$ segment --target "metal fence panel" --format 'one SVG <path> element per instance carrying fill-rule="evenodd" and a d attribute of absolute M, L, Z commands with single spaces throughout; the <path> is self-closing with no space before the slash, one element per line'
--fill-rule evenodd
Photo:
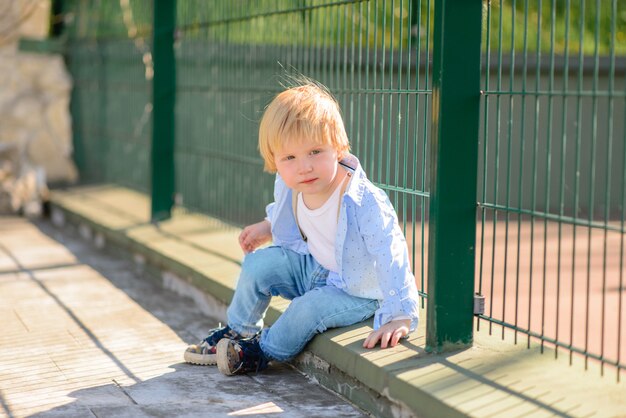
<path fill-rule="evenodd" d="M 257 130 L 264 107 L 284 86 L 296 83 L 302 75 L 325 84 L 339 101 L 354 153 L 359 157 L 371 180 L 389 193 L 408 237 L 419 289 L 425 291 L 425 261 L 426 221 L 428 209 L 427 146 L 430 127 L 429 111 L 432 89 L 427 57 L 431 50 L 432 16 L 433 3 L 429 1 L 308 1 L 213 2 L 178 2 L 177 76 L 177 136 L 176 149 L 177 189 L 186 208 L 207 213 L 238 225 L 256 221 L 264 217 L 263 206 L 272 200 L 273 176 L 262 173 L 263 164 L 257 149 Z"/>
<path fill-rule="evenodd" d="M 73 122 L 75 158 L 83 182 L 113 182 L 144 192 L 149 192 L 152 96 L 152 72 L 151 49 L 152 25 L 152 1 L 91 2 L 70 0 L 65 3 L 67 27 L 67 62 L 74 81 L 71 108 Z"/>
<path fill-rule="evenodd" d="M 481 318 L 486 319 L 491 330 L 494 324 L 513 329 L 516 341 L 521 332 L 530 344 L 531 337 L 557 347 L 555 352 L 579 353 L 607 364 L 623 369 L 626 347 L 622 330 L 626 314 L 624 307 L 624 239 L 625 139 L 624 112 L 626 61 L 623 39 L 626 26 L 625 1 L 552 1 L 509 0 L 492 2 L 485 10 L 482 132 L 480 158 L 479 194 L 480 222 L 478 232 L 477 291 L 486 295 L 487 309 Z"/>

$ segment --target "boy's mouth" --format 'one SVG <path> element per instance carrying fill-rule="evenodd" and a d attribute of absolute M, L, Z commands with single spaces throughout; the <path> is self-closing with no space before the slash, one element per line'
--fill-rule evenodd
<path fill-rule="evenodd" d="M 300 183 L 302 184 L 310 184 L 317 180 L 317 178 L 313 178 L 311 179 L 305 180 Z"/>

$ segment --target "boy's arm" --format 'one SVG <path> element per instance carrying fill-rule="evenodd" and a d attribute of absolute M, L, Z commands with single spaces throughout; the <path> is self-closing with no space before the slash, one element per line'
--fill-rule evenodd
<path fill-rule="evenodd" d="M 416 328 L 419 315 L 418 295 L 414 276 L 411 272 L 406 241 L 398 224 L 396 213 L 384 192 L 379 190 L 379 194 L 370 194 L 368 201 L 361 209 L 362 213 L 358 217 L 359 229 L 369 253 L 375 260 L 379 285 L 382 291 L 383 298 L 380 307 L 376 312 L 374 318 L 374 330 L 368 338 L 368 346 L 374 346 L 377 341 L 381 341 L 381 345 L 386 346 L 386 342 L 390 342 L 393 347 L 396 343 L 395 335 L 405 336 Z M 398 332 L 408 323 L 406 331 Z"/>
<path fill-rule="evenodd" d="M 271 223 L 266 219 L 262 221 L 245 227 L 239 236 L 239 244 L 245 254 L 253 251 L 260 246 L 271 240 L 272 236 L 271 231 Z"/>
<path fill-rule="evenodd" d="M 252 252 L 260 246 L 268 242 L 272 239 L 271 224 L 276 203 L 282 190 L 280 176 L 277 174 L 275 178 L 274 189 L 274 201 L 265 207 L 266 216 L 263 221 L 245 227 L 239 236 L 239 244 L 245 254 Z"/>

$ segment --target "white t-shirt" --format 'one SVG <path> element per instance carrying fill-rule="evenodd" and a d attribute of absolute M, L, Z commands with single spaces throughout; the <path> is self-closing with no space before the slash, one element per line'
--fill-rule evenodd
<path fill-rule="evenodd" d="M 342 185 L 338 185 L 335 190 L 325 203 L 320 208 L 312 210 L 306 207 L 301 192 L 297 198 L 297 209 L 298 223 L 302 231 L 307 238 L 307 244 L 310 252 L 313 256 L 322 266 L 331 271 L 338 272 L 338 268 L 335 256 L 335 243 L 337 227 L 338 211 L 340 203 Z"/>

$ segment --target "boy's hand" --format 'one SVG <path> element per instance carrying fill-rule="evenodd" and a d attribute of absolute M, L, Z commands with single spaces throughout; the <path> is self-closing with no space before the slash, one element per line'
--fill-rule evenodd
<path fill-rule="evenodd" d="M 408 335 L 411 321 L 408 319 L 393 320 L 382 326 L 377 330 L 371 332 L 365 340 L 363 344 L 363 348 L 374 348 L 379 340 L 381 344 L 381 348 L 393 347 L 396 346 L 401 338 Z"/>
<path fill-rule="evenodd" d="M 271 240 L 272 237 L 271 232 L 271 225 L 269 221 L 265 220 L 245 227 L 239 237 L 239 243 L 244 253 L 249 253 L 265 243 Z"/>

